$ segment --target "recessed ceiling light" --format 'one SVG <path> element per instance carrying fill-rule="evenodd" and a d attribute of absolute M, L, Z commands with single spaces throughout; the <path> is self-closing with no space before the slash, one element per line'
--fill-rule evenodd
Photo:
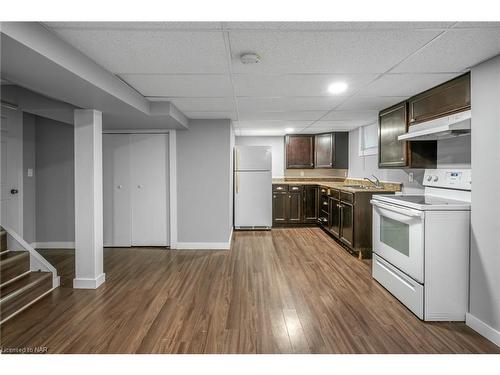
<path fill-rule="evenodd" d="M 286 133 L 290 133 L 294 132 L 294 128 L 286 128 L 285 131 Z"/>
<path fill-rule="evenodd" d="M 332 94 L 340 94 L 346 91 L 348 87 L 347 83 L 343 82 L 337 82 L 333 83 L 328 86 L 328 91 Z"/>

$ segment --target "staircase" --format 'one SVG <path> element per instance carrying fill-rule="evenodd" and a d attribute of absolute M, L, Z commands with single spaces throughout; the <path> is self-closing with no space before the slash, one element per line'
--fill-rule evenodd
<path fill-rule="evenodd" d="M 8 233 L 0 226 L 0 325 L 18 313 L 31 305 L 50 292 L 54 286 L 53 273 L 49 270 L 43 272 L 39 270 L 35 271 L 30 270 L 30 251 L 13 251 L 8 249 L 7 241 Z"/>

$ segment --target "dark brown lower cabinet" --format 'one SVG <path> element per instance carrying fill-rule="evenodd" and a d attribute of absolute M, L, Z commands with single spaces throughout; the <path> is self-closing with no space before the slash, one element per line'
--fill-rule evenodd
<path fill-rule="evenodd" d="M 370 257 L 372 248 L 372 208 L 370 201 L 374 193 L 362 191 L 353 193 L 315 185 L 297 185 L 275 184 L 273 188 L 273 226 L 318 224 L 332 236 L 351 250 L 357 253 L 360 258 Z M 380 192 L 387 195 L 389 192 Z"/>
<path fill-rule="evenodd" d="M 353 205 L 346 203 L 340 203 L 340 222 L 339 239 L 347 245 L 352 247 L 354 241 L 353 232 L 354 227 L 353 216 Z"/>
<path fill-rule="evenodd" d="M 340 203 L 339 199 L 331 197 L 330 200 L 330 217 L 329 230 L 334 236 L 339 237 L 340 235 L 340 224 L 341 220 L 340 213 Z"/>
<path fill-rule="evenodd" d="M 294 224 L 303 223 L 302 213 L 302 209 L 303 201 L 301 193 L 288 193 L 288 206 L 289 204 L 288 211 L 289 215 L 288 220 L 289 223 Z"/>
<path fill-rule="evenodd" d="M 272 209 L 273 215 L 273 224 L 283 224 L 288 222 L 288 215 L 287 211 L 288 205 L 288 192 L 273 192 L 273 205 Z"/>
<path fill-rule="evenodd" d="M 303 219 L 305 223 L 315 223 L 318 217 L 318 186 L 314 185 L 305 185 L 303 191 L 303 195 L 304 207 L 303 212 L 304 214 Z"/>

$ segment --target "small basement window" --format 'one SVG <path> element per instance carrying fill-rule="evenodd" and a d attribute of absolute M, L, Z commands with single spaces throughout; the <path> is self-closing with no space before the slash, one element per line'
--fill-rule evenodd
<path fill-rule="evenodd" d="M 375 124 L 366 125 L 359 128 L 359 156 L 377 155 L 378 149 L 378 123 L 373 123 Z"/>

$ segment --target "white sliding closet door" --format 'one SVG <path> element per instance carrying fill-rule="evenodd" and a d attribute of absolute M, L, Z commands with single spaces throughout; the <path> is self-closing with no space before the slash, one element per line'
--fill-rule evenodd
<path fill-rule="evenodd" d="M 131 217 L 130 213 L 131 209 L 130 188 L 130 134 L 103 134 L 103 210 L 104 230 L 103 234 L 104 246 L 131 246 Z"/>
<path fill-rule="evenodd" d="M 168 134 L 103 134 L 103 141 L 104 237 L 104 246 L 169 246 L 169 207 L 168 203 L 169 191 L 168 166 Z"/>
<path fill-rule="evenodd" d="M 168 202 L 169 190 L 167 174 L 168 168 L 168 134 L 130 134 L 130 172 L 131 190 L 132 246 L 169 246 L 168 231 Z"/>

